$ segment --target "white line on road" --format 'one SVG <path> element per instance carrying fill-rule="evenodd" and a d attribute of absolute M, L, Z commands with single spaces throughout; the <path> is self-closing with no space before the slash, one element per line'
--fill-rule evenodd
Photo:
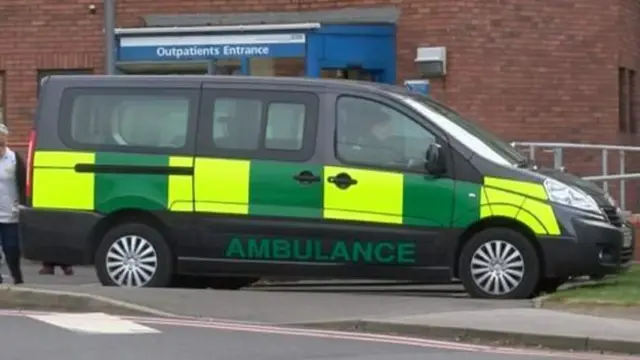
<path fill-rule="evenodd" d="M 27 315 L 29 318 L 72 331 L 90 334 L 139 334 L 160 333 L 160 331 L 137 323 L 133 321 L 102 313 L 86 313 L 80 314 L 58 313 L 49 314 Z"/>
<path fill-rule="evenodd" d="M 514 355 L 523 355 L 545 357 L 556 359 L 597 360 L 621 360 L 640 359 L 640 357 L 628 355 L 609 355 L 593 353 L 556 351 L 550 350 L 522 348 L 512 348 L 497 346 L 468 344 L 456 342 L 392 335 L 326 330 L 319 330 L 260 324 L 251 324 L 220 320 L 209 319 L 205 320 L 189 317 L 148 317 L 125 316 L 116 318 L 120 321 L 130 321 L 137 325 L 141 324 L 223 330 L 281 335 L 299 336 L 345 340 L 351 340 L 443 349 L 459 351 Z M 6 310 L 0 309 L 0 316 L 11 316 L 37 318 L 41 318 L 53 315 L 71 315 L 36 311 Z M 89 314 L 73 314 L 86 320 Z M 152 328 L 156 332 L 160 332 Z"/>

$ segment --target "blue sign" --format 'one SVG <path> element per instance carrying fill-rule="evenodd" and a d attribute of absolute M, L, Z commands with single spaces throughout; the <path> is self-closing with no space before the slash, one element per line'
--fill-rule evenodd
<path fill-rule="evenodd" d="M 266 35 L 191 36 L 124 37 L 120 39 L 118 57 L 119 61 L 164 61 L 201 60 L 221 58 L 266 57 L 304 57 L 306 48 L 305 34 L 268 34 Z"/>
<path fill-rule="evenodd" d="M 404 83 L 406 87 L 409 91 L 419 93 L 424 95 L 428 95 L 430 91 L 430 84 L 429 80 L 425 79 L 422 79 L 418 80 L 406 80 Z"/>

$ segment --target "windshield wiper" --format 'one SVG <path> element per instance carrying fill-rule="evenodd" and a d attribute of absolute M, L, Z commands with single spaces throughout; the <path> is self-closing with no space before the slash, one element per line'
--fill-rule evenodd
<path fill-rule="evenodd" d="M 537 167 L 534 161 L 529 158 L 523 158 L 516 163 L 516 166 L 519 168 L 535 168 Z"/>

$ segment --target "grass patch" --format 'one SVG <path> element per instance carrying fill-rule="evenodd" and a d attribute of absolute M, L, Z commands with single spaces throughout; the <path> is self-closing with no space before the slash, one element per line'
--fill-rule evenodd
<path fill-rule="evenodd" d="M 635 265 L 627 272 L 602 281 L 597 283 L 581 285 L 571 289 L 559 291 L 551 295 L 548 299 L 548 301 L 576 304 L 611 305 L 622 306 L 640 306 L 640 265 Z"/>

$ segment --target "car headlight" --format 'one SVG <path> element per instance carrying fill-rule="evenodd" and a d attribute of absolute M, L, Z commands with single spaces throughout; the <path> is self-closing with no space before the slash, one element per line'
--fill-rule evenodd
<path fill-rule="evenodd" d="M 601 211 L 598 205 L 592 197 L 580 190 L 553 179 L 546 179 L 544 182 L 544 186 L 546 190 L 549 200 L 560 204 L 588 211 L 596 212 L 600 213 Z"/>

